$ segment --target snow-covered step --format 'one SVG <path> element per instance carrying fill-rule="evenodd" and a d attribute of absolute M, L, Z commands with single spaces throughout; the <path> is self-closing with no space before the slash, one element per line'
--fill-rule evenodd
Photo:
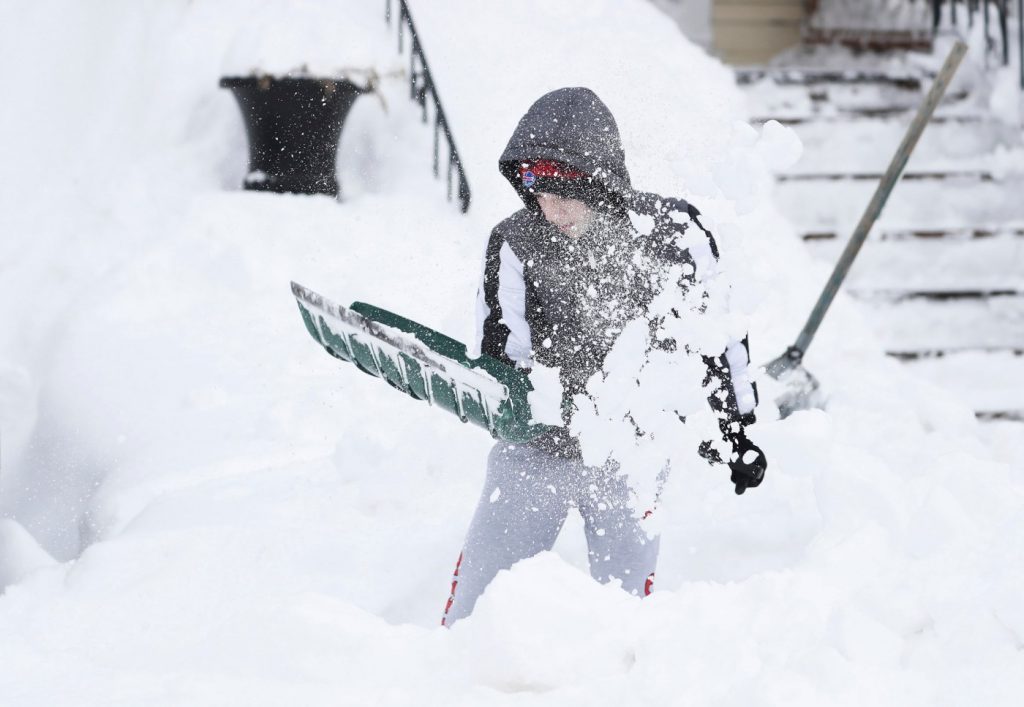
<path fill-rule="evenodd" d="M 940 227 L 934 227 L 923 229 L 906 229 L 888 230 L 873 227 L 870 240 L 944 239 L 980 239 L 1007 235 L 1020 237 L 1024 235 L 1024 222 L 1002 222 L 997 224 L 974 224 L 970 226 L 961 226 L 944 228 Z M 804 241 L 828 240 L 843 237 L 849 234 L 839 234 L 834 231 L 809 231 L 800 235 Z"/>
<path fill-rule="evenodd" d="M 855 122 L 871 123 L 875 121 L 904 120 L 912 119 L 915 110 L 909 108 L 904 111 L 886 111 L 883 115 L 877 116 L 838 113 L 825 115 L 755 116 L 750 117 L 750 122 L 761 125 L 770 120 L 774 120 L 790 127 L 797 127 L 812 124 L 827 124 L 834 125 Z M 933 114 L 929 121 L 929 125 L 942 124 L 975 125 L 988 122 L 990 117 L 982 113 L 966 110 L 962 110 L 955 112 Z"/>
<path fill-rule="evenodd" d="M 938 352 L 977 349 L 1006 350 L 1024 350 L 1024 296 L 1017 294 L 983 296 L 979 293 L 963 293 L 967 296 L 939 299 L 923 296 L 904 297 L 904 293 L 856 293 L 870 313 L 870 323 L 881 339 L 887 351 L 895 353 Z"/>
<path fill-rule="evenodd" d="M 904 237 L 870 238 L 863 246 L 845 284 L 848 289 L 856 291 L 870 291 L 874 290 L 932 292 L 971 291 L 982 292 L 1024 290 L 1024 231 L 1006 231 L 987 237 L 973 237 L 968 233 L 939 238 Z M 837 262 L 849 236 L 842 238 L 814 238 L 806 241 L 806 246 L 816 258 L 829 263 Z"/>
<path fill-rule="evenodd" d="M 970 228 L 977 224 L 1024 222 L 1024 200 L 1018 196 L 1024 189 L 1024 179 L 1005 180 L 952 175 L 941 178 L 915 178 L 911 175 L 896 184 L 876 225 L 877 230 L 912 231 Z M 834 232 L 849 235 L 859 220 L 877 185 L 877 180 L 848 178 L 821 180 L 794 180 L 779 182 L 774 195 L 779 208 L 802 233 Z"/>
<path fill-rule="evenodd" d="M 806 85 L 794 84 L 779 84 L 769 79 L 763 79 L 744 87 L 751 116 L 765 119 L 805 119 L 811 117 L 876 117 L 895 116 L 917 109 L 923 98 L 923 90 L 910 88 L 892 83 L 826 83 Z M 977 110 L 967 100 L 967 94 L 961 90 L 951 89 L 935 111 L 938 116 L 975 115 Z"/>
<path fill-rule="evenodd" d="M 777 182 L 799 182 L 810 183 L 814 182 L 857 181 L 880 182 L 884 175 L 879 171 L 853 171 L 827 170 L 821 172 L 805 173 L 784 173 L 777 175 Z M 976 181 L 981 182 L 1004 181 L 1005 177 L 997 177 L 993 172 L 981 170 L 959 171 L 924 171 L 917 170 L 904 173 L 900 178 L 905 181 L 958 181 L 963 182 Z"/>
<path fill-rule="evenodd" d="M 912 117 L 908 112 L 900 117 L 802 122 L 791 126 L 805 146 L 800 160 L 783 174 L 788 175 L 833 174 L 856 173 L 860 174 L 883 173 L 904 135 Z M 988 173 L 1003 177 L 1016 173 L 1024 173 L 1024 153 L 1020 130 L 992 119 L 978 119 L 969 124 L 943 120 L 928 124 L 905 170 L 910 174 L 961 172 Z"/>
<path fill-rule="evenodd" d="M 977 351 L 965 351 L 936 356 L 929 356 L 907 360 L 906 365 L 916 374 L 955 393 L 972 407 L 982 419 L 1024 419 L 1024 352 L 1002 351 L 993 352 Z"/>
<path fill-rule="evenodd" d="M 926 81 L 932 80 L 933 75 L 924 72 L 865 70 L 845 68 L 746 66 L 735 69 L 737 84 L 744 87 L 769 82 L 777 86 L 811 86 L 832 84 L 837 85 L 869 85 L 890 86 L 904 90 L 919 91 Z"/>

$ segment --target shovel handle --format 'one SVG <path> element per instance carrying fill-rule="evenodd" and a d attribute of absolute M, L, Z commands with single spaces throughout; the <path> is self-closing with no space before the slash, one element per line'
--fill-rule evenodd
<path fill-rule="evenodd" d="M 914 148 L 967 51 L 967 44 L 958 40 L 951 50 L 898 148 L 864 212 L 796 342 L 793 347 L 799 352 L 798 361 L 806 351 L 872 227 L 880 214 L 893 188 L 901 175 Z"/>

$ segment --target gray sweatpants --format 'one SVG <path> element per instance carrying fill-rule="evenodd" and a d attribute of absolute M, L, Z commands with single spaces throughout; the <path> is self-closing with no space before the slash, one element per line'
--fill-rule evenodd
<path fill-rule="evenodd" d="M 497 573 L 520 560 L 551 549 L 571 507 L 576 507 L 584 520 L 591 576 L 601 582 L 620 580 L 625 591 L 641 596 L 649 594 L 657 559 L 659 540 L 648 536 L 630 504 L 630 490 L 611 464 L 603 468 L 587 467 L 580 461 L 555 457 L 528 445 L 512 445 L 501 442 L 489 453 L 486 482 L 456 567 L 442 624 L 449 625 L 471 613 L 478 598 Z"/>

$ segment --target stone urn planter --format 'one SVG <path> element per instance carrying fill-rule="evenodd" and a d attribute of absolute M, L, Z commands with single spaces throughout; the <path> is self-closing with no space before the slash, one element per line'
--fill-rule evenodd
<path fill-rule="evenodd" d="M 339 195 L 340 189 L 335 170 L 339 140 L 345 120 L 356 99 L 367 90 L 346 79 L 303 77 L 248 76 L 221 78 L 220 86 L 231 90 L 239 105 L 244 119 L 249 147 L 249 170 L 243 185 L 245 189 L 263 191 Z"/>

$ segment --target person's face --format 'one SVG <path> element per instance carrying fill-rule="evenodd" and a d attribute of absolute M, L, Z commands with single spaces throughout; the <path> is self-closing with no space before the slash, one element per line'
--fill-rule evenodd
<path fill-rule="evenodd" d="M 582 201 L 549 194 L 540 193 L 535 196 L 545 219 L 561 230 L 565 234 L 575 238 L 583 234 L 586 230 L 594 216 L 594 211 Z"/>

